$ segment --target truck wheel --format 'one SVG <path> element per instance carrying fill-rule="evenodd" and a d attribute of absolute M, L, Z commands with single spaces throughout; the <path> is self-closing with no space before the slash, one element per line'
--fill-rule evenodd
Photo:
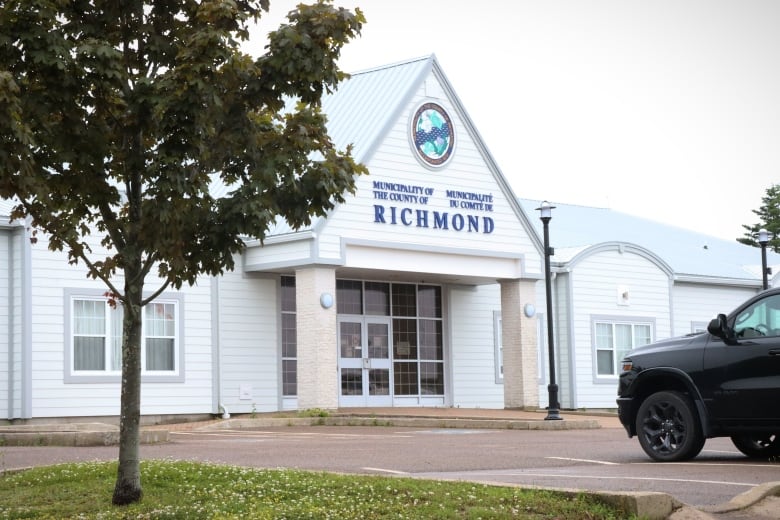
<path fill-rule="evenodd" d="M 646 398 L 638 410 L 636 421 L 636 429 L 641 446 L 647 455 L 656 461 L 669 462 L 686 460 L 694 457 L 700 453 L 705 441 L 693 404 L 690 399 L 683 394 L 673 391 L 661 391 L 653 394 Z"/>
<path fill-rule="evenodd" d="M 780 437 L 776 434 L 745 434 L 747 435 L 732 436 L 731 439 L 736 448 L 745 455 L 752 458 L 770 458 L 780 455 Z"/>

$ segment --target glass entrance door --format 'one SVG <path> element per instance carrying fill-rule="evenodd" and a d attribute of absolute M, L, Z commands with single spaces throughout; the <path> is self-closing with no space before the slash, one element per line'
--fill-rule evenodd
<path fill-rule="evenodd" d="M 391 363 L 391 323 L 389 319 L 372 317 L 368 318 L 343 317 L 338 319 L 339 369 L 339 406 L 392 406 Z"/>

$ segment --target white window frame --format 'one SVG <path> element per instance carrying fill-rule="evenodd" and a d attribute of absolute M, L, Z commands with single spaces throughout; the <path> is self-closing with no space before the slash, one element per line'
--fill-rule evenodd
<path fill-rule="evenodd" d="M 618 353 L 615 343 L 616 339 L 615 328 L 616 325 L 626 325 L 631 326 L 631 344 L 629 350 L 641 345 L 635 344 L 635 327 L 640 326 L 645 327 L 649 327 L 650 335 L 648 343 L 652 343 L 656 335 L 654 318 L 640 317 L 606 316 L 591 316 L 591 325 L 592 363 L 593 368 L 594 382 L 605 381 L 612 383 L 619 377 L 622 358 Z M 598 353 L 609 349 L 599 347 L 597 344 L 597 325 L 604 324 L 611 326 L 613 330 L 611 351 L 613 354 L 613 374 L 605 374 L 599 373 L 598 358 Z"/>
<path fill-rule="evenodd" d="M 121 370 L 111 370 L 111 316 L 119 312 L 110 305 L 104 291 L 66 289 L 64 300 L 64 343 L 65 347 L 64 364 L 64 383 L 112 383 L 121 381 Z M 105 331 L 106 367 L 102 370 L 75 370 L 75 301 L 89 301 L 102 302 L 106 309 Z M 184 363 L 184 329 L 183 325 L 184 305 L 183 294 L 164 293 L 148 305 L 173 305 L 173 337 L 168 334 L 154 336 L 154 338 L 173 338 L 174 365 L 172 370 L 146 370 L 147 311 L 149 307 L 145 305 L 142 311 L 142 336 L 141 355 L 142 381 L 167 382 L 183 382 L 185 378 L 183 369 Z"/>

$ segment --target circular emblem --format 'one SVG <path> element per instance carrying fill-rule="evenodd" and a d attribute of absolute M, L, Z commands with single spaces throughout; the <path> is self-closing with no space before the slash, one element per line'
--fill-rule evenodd
<path fill-rule="evenodd" d="M 439 167 L 447 162 L 451 155 L 455 144 L 454 129 L 450 117 L 442 107 L 434 103 L 425 103 L 418 108 L 411 121 L 411 132 L 415 150 L 420 158 L 428 165 Z"/>

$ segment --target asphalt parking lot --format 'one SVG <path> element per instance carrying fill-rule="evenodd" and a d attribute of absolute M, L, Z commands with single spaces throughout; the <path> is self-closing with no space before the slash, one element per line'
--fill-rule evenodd
<path fill-rule="evenodd" d="M 635 439 L 628 439 L 623 430 L 614 428 L 556 431 L 541 430 L 469 429 L 367 426 L 283 426 L 257 429 L 192 431 L 171 432 L 169 443 L 142 446 L 142 457 L 196 460 L 264 468 L 284 467 L 343 472 L 476 481 L 599 491 L 656 491 L 666 493 L 689 505 L 700 507 L 722 504 L 759 484 L 780 480 L 780 463 L 753 461 L 742 456 L 727 439 L 710 439 L 698 458 L 686 463 L 663 464 L 652 462 L 644 455 Z M 63 462 L 115 459 L 119 453 L 116 447 L 7 446 L 2 448 L 4 470 Z"/>

